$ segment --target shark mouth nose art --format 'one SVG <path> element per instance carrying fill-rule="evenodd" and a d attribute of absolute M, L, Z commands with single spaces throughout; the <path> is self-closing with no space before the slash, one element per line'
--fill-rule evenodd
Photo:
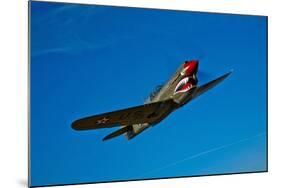
<path fill-rule="evenodd" d="M 186 77 L 182 79 L 177 85 L 175 89 L 174 94 L 185 92 L 189 91 L 190 89 L 194 87 L 194 84 L 193 86 L 192 82 L 189 77 Z"/>

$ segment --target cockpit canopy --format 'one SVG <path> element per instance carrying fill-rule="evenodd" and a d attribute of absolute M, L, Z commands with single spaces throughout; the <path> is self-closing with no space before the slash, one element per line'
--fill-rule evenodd
<path fill-rule="evenodd" d="M 157 86 L 156 86 L 152 93 L 151 93 L 149 97 L 151 101 L 157 94 L 158 94 L 161 89 L 162 89 L 163 85 L 159 85 Z"/>

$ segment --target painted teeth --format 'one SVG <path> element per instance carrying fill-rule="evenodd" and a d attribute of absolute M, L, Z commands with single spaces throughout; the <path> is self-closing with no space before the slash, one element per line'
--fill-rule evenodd
<path fill-rule="evenodd" d="M 189 78 L 187 77 L 185 78 L 184 79 L 180 81 L 179 85 L 184 84 L 182 83 L 186 84 L 189 80 Z"/>
<path fill-rule="evenodd" d="M 182 79 L 177 85 L 175 89 L 175 94 L 178 93 L 186 92 L 195 86 L 192 85 L 191 83 L 187 88 L 183 90 L 177 91 L 178 88 L 183 85 L 188 84 L 189 78 L 190 77 L 185 77 L 187 78 Z"/>

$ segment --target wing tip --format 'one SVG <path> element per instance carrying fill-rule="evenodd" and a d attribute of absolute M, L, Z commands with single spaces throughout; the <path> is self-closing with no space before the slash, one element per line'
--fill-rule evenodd
<path fill-rule="evenodd" d="M 230 69 L 230 70 L 227 74 L 229 75 L 233 73 L 234 71 L 234 69 Z"/>
<path fill-rule="evenodd" d="M 218 79 L 222 78 L 223 80 L 228 77 L 228 76 L 234 72 L 234 69 L 231 69 L 231 70 L 222 76 L 218 78 Z"/>
<path fill-rule="evenodd" d="M 78 120 L 73 122 L 72 121 L 71 128 L 77 131 L 82 130 L 80 124 L 79 126 L 79 121 Z"/>

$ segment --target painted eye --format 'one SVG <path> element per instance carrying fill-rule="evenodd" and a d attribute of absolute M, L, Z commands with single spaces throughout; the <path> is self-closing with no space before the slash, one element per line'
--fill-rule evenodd
<path fill-rule="evenodd" d="M 182 70 L 180 74 L 183 76 L 185 75 L 185 70 Z"/>

